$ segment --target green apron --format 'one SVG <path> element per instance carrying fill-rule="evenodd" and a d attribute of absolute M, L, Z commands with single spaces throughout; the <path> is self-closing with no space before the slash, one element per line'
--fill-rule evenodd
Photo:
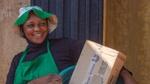
<path fill-rule="evenodd" d="M 22 57 L 19 62 L 18 66 L 15 73 L 15 77 L 14 84 L 26 84 L 30 81 L 36 79 L 40 77 L 49 75 L 50 74 L 57 74 L 59 73 L 56 65 L 51 53 L 49 49 L 49 42 L 47 42 L 47 50 L 48 52 L 42 54 L 35 59 L 31 61 L 23 62 L 23 61 L 27 54 L 29 49 L 27 48 L 23 53 Z"/>

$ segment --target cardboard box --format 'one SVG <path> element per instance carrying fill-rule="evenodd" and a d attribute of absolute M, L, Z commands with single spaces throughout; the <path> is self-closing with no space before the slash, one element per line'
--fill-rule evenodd
<path fill-rule="evenodd" d="M 124 55 L 120 52 L 105 46 L 99 44 L 92 41 L 87 40 L 82 51 L 76 67 L 74 71 L 69 84 L 115 84 L 116 82 L 116 80 L 121 69 L 124 64 L 125 60 L 126 60 L 126 56 Z"/>

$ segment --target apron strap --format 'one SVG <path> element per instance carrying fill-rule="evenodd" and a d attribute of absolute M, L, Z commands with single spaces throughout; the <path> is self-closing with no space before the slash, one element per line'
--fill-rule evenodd
<path fill-rule="evenodd" d="M 38 78 L 44 76 L 51 74 L 58 74 L 59 72 L 56 64 L 54 60 L 50 50 L 50 45 L 48 40 L 47 43 L 47 53 L 44 53 L 39 56 L 38 57 L 31 61 L 23 62 L 23 61 L 27 54 L 29 50 L 30 49 L 26 48 L 22 55 L 22 56 L 16 69 L 15 76 L 14 84 L 26 84 L 27 82 Z"/>

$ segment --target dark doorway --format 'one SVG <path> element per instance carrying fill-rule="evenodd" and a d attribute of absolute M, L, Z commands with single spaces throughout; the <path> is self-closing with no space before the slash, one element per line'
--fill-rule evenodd
<path fill-rule="evenodd" d="M 37 5 L 43 8 L 43 9 L 53 13 L 57 15 L 59 23 L 58 24 L 58 28 L 53 32 L 51 36 L 55 38 L 65 37 L 70 38 L 82 40 L 86 40 L 87 39 L 95 41 L 99 43 L 102 43 L 103 23 L 103 0 L 31 0 L 31 4 L 33 5 Z"/>

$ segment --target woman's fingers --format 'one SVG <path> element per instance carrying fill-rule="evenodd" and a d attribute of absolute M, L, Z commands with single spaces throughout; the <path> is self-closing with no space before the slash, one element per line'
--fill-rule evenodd
<path fill-rule="evenodd" d="M 123 68 L 120 73 L 120 74 L 124 81 L 124 84 L 137 84 L 137 82 L 130 73 L 129 71 L 124 68 Z"/>
<path fill-rule="evenodd" d="M 49 75 L 44 77 L 42 77 L 31 81 L 27 84 L 62 84 L 62 78 L 58 75 Z"/>

